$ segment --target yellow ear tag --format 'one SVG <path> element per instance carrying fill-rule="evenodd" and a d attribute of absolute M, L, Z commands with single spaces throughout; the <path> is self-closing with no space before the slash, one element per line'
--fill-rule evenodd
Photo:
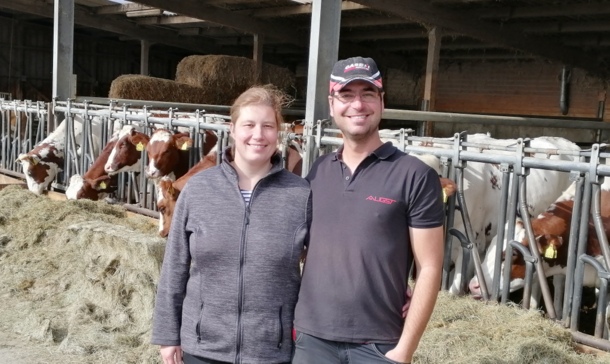
<path fill-rule="evenodd" d="M 174 190 L 173 185 L 170 185 L 168 189 L 168 193 L 171 195 L 175 194 L 174 193 Z"/>
<path fill-rule="evenodd" d="M 101 182 L 99 186 L 100 186 L 101 189 L 106 189 L 106 184 L 105 182 Z"/>
<path fill-rule="evenodd" d="M 442 189 L 443 197 L 443 203 L 447 203 L 448 197 L 446 193 L 445 189 Z"/>
<path fill-rule="evenodd" d="M 136 150 L 138 151 L 142 151 L 144 150 L 144 146 L 142 142 L 139 142 L 136 146 Z"/>
<path fill-rule="evenodd" d="M 32 158 L 31 161 L 33 165 L 37 165 L 38 161 L 34 158 Z"/>
<path fill-rule="evenodd" d="M 554 245 L 550 245 L 545 251 L 544 253 L 544 257 L 550 259 L 556 259 L 557 257 L 557 251 Z"/>
<path fill-rule="evenodd" d="M 182 144 L 181 149 L 181 150 L 185 151 L 188 150 L 188 142 L 187 144 L 186 142 Z"/>

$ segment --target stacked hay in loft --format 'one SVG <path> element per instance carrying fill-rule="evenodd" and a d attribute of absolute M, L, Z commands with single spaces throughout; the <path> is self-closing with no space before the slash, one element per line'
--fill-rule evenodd
<path fill-rule="evenodd" d="M 242 57 L 219 55 L 194 55 L 183 58 L 177 66 L 176 81 L 209 90 L 205 93 L 217 92 L 216 104 L 230 105 L 243 91 L 256 84 L 272 84 L 289 95 L 294 95 L 296 76 L 288 69 L 265 63 L 263 65 L 261 81 L 256 81 L 256 65 L 254 60 Z"/>
<path fill-rule="evenodd" d="M 17 187 L 8 187 L 0 191 L 0 308 L 0 327 L 7 328 L 22 336 L 71 356 L 82 356 L 81 363 L 160 363 L 157 349 L 149 344 L 152 313 L 157 282 L 165 244 L 165 240 L 156 236 L 154 223 L 143 217 L 127 217 L 124 209 L 104 203 L 84 200 L 70 201 L 55 201 Z M 40 358 L 41 362 L 49 362 L 44 358 Z"/>
<path fill-rule="evenodd" d="M 170 80 L 140 75 L 128 74 L 117 77 L 111 84 L 108 98 L 114 99 L 126 99 L 169 102 L 204 104 L 216 104 L 217 97 L 216 90 L 202 88 Z"/>

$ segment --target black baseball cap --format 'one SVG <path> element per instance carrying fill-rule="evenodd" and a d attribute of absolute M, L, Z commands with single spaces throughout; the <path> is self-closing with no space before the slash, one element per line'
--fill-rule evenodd
<path fill-rule="evenodd" d="M 371 58 L 357 57 L 353 57 L 344 60 L 340 60 L 335 63 L 330 78 L 330 87 L 329 92 L 331 93 L 340 91 L 347 84 L 355 80 L 362 80 L 370 83 L 377 87 L 378 89 L 383 90 L 382 78 L 375 61 Z"/>

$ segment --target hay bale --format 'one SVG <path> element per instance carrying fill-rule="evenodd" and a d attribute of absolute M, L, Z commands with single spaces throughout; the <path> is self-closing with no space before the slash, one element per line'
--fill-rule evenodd
<path fill-rule="evenodd" d="M 118 77 L 112 81 L 108 97 L 112 99 L 127 99 L 186 103 L 205 104 L 215 104 L 216 99 L 215 90 L 205 89 L 182 83 L 170 80 L 140 75 L 127 74 Z"/>
<path fill-rule="evenodd" d="M 217 104 L 229 105 L 244 91 L 255 84 L 272 84 L 289 95 L 294 95 L 295 91 L 296 76 L 288 69 L 265 63 L 263 65 L 261 82 L 257 82 L 255 72 L 256 63 L 250 58 L 220 55 L 194 55 L 183 58 L 177 66 L 176 81 L 206 89 L 209 93 L 216 92 Z"/>
<path fill-rule="evenodd" d="M 101 363 L 160 363 L 158 349 L 149 344 L 154 297 L 166 240 L 156 236 L 156 226 L 146 218 L 128 217 L 124 209 L 101 202 L 83 200 L 56 201 L 13 186 L 0 190 L 0 296 L 0 321 L 3 327 L 12 327 L 13 331 L 36 342 L 54 345 L 60 352 L 83 356 L 82 362 Z"/>

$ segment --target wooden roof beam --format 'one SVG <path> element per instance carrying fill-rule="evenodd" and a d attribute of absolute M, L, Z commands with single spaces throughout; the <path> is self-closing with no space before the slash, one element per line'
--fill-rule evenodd
<path fill-rule="evenodd" d="M 559 45 L 548 40 L 526 35 L 513 29 L 509 29 L 487 22 L 473 19 L 470 13 L 444 9 L 422 0 L 353 0 L 356 2 L 383 11 L 432 26 L 437 26 L 490 43 L 526 52 L 545 58 L 558 61 L 573 66 L 581 68 L 593 74 L 604 75 L 608 72 L 600 63 L 597 58 L 584 53 L 580 50 Z"/>
<path fill-rule="evenodd" d="M 142 40 L 146 40 L 156 43 L 160 43 L 179 48 L 187 49 L 193 52 L 208 53 L 214 52 L 216 49 L 202 45 L 200 40 L 193 41 L 178 37 L 176 32 L 159 29 L 144 29 L 128 21 L 117 20 L 113 18 L 101 17 L 91 13 L 77 5 L 74 12 L 74 23 L 80 26 L 101 30 Z M 53 18 L 54 14 L 53 5 L 33 0 L 14 0 L 2 4 L 1 7 L 30 14 L 34 14 L 44 18 Z"/>
<path fill-rule="evenodd" d="M 252 37 L 252 35 L 247 34 L 243 33 L 239 33 L 238 31 L 231 28 L 225 28 L 217 27 L 213 28 L 193 27 L 186 28 L 178 29 L 178 35 L 200 36 L 225 38 L 226 37 Z"/>
<path fill-rule="evenodd" d="M 137 24 L 142 25 L 164 25 L 187 24 L 198 24 L 215 27 L 219 27 L 216 23 L 211 23 L 201 19 L 185 16 L 178 15 L 176 16 L 168 16 L 150 17 L 140 18 L 135 20 Z"/>
<path fill-rule="evenodd" d="M 610 23 L 607 21 L 589 21 L 585 23 L 582 22 L 566 21 L 564 22 L 542 22 L 513 24 L 509 25 L 511 29 L 518 29 L 528 33 L 571 33 L 594 32 L 610 32 Z"/>
<path fill-rule="evenodd" d="M 130 11 L 138 11 L 155 9 L 156 8 L 140 4 L 132 3 L 128 3 L 126 4 L 122 4 L 101 6 L 94 9 L 95 13 L 99 15 L 118 14 L 124 14 Z"/>
<path fill-rule="evenodd" d="M 269 17 L 281 17 L 297 15 L 310 14 L 312 13 L 312 4 L 300 5 L 296 3 L 291 3 L 295 5 L 278 7 L 274 7 L 251 10 L 244 10 L 239 13 L 247 13 L 253 16 L 262 18 Z M 341 11 L 349 11 L 365 9 L 368 7 L 349 1 L 342 1 L 341 6 Z"/>
<path fill-rule="evenodd" d="M 413 23 L 405 18 L 389 15 L 385 16 L 370 15 L 365 17 L 342 17 L 341 22 L 341 28 L 351 28 L 372 26 L 385 25 L 404 24 L 408 24 Z"/>
<path fill-rule="evenodd" d="M 428 37 L 427 30 L 422 28 L 420 29 L 398 29 L 370 31 L 359 30 L 357 31 L 342 31 L 341 36 L 342 40 L 358 41 L 384 39 L 419 39 Z"/>
<path fill-rule="evenodd" d="M 589 3 L 567 4 L 556 3 L 551 6 L 519 7 L 500 7 L 475 10 L 473 8 L 472 14 L 485 19 L 516 19 L 565 16 L 568 14 L 571 16 L 590 16 L 606 14 L 610 14 L 610 3 Z"/>
<path fill-rule="evenodd" d="M 308 35 L 294 30 L 294 27 L 290 24 L 278 24 L 278 22 L 270 23 L 239 13 L 221 9 L 215 7 L 202 5 L 202 1 L 192 0 L 175 0 L 171 1 L 163 0 L 138 0 L 138 3 L 163 9 L 172 12 L 212 22 L 244 31 L 248 33 L 264 35 L 267 38 L 277 38 L 288 43 L 296 44 L 304 47 L 308 47 Z"/>

